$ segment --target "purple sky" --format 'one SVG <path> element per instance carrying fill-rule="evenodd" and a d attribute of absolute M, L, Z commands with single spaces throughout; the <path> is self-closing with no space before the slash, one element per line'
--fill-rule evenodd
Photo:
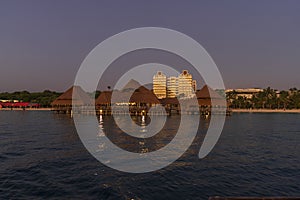
<path fill-rule="evenodd" d="M 0 92 L 20 90 L 41 91 L 47 89 L 63 91 L 71 86 L 79 66 L 87 54 L 99 43 L 109 37 L 122 31 L 133 28 L 151 26 L 170 28 L 186 34 L 193 38 L 205 47 L 216 63 L 220 70 L 227 88 L 254 87 L 265 87 L 269 86 L 279 89 L 287 89 L 291 87 L 300 87 L 300 1 L 259 1 L 200 1 L 156 1 L 80 1 L 68 0 L 41 1 L 37 0 L 15 1 L 0 1 Z"/>

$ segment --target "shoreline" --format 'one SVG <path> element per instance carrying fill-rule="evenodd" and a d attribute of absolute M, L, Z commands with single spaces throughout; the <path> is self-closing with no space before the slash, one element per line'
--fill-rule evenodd
<path fill-rule="evenodd" d="M 231 109 L 230 111 L 233 113 L 300 113 L 300 109 L 285 109 L 287 110 L 281 109 Z M 0 111 L 52 111 L 52 108 L 26 108 L 25 110 L 22 108 L 12 108 L 14 109 L 8 108 L 0 108 Z"/>
<path fill-rule="evenodd" d="M 300 113 L 300 109 L 289 109 L 291 110 L 287 109 L 286 110 L 282 109 L 232 109 L 231 111 L 234 113 Z"/>
<path fill-rule="evenodd" d="M 26 109 L 20 108 L 12 108 L 14 109 L 8 108 L 0 108 L 0 111 L 50 111 L 53 109 L 51 108 L 24 108 Z"/>

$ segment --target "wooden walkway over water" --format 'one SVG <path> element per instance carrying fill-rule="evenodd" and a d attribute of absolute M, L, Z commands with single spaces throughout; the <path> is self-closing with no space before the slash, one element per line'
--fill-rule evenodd
<path fill-rule="evenodd" d="M 182 114 L 189 115 L 195 115 L 208 116 L 213 114 L 218 115 L 231 115 L 231 111 L 225 108 L 221 109 L 216 109 L 212 114 L 212 110 L 211 108 L 207 108 L 199 107 L 201 108 L 194 107 L 189 109 L 185 109 L 181 110 L 180 108 L 175 108 L 177 109 L 165 107 L 163 112 L 161 109 L 151 109 L 151 107 L 143 106 L 145 107 L 128 107 L 117 107 L 112 109 L 111 107 L 102 106 L 94 108 L 93 106 L 85 106 L 79 107 L 75 109 L 72 109 L 72 106 L 65 106 L 63 107 L 53 107 L 52 110 L 53 111 L 59 114 L 59 113 L 66 114 L 85 114 L 108 115 L 128 115 L 135 116 L 158 115 L 169 115 L 167 116 L 174 115 Z"/>

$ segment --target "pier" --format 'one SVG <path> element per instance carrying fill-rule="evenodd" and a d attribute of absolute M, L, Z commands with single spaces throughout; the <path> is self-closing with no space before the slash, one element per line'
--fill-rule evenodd
<path fill-rule="evenodd" d="M 224 104 L 225 100 L 213 90 L 206 86 L 199 91 L 196 92 L 196 96 L 192 99 L 183 99 L 171 98 L 157 99 L 153 92 L 141 85 L 138 89 L 132 88 L 127 88 L 120 91 L 108 91 L 102 91 L 98 97 L 94 102 L 90 97 L 80 86 L 73 86 L 60 96 L 56 100 L 52 102 L 52 111 L 57 113 L 72 114 L 86 114 L 109 115 L 133 115 L 137 116 L 154 115 L 172 115 L 181 114 L 194 115 L 199 114 L 206 117 L 212 115 L 230 115 L 231 113 L 226 104 Z"/>

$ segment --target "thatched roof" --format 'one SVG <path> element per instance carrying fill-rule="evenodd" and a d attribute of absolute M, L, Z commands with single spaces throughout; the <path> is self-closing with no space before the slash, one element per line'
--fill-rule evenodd
<path fill-rule="evenodd" d="M 123 90 L 127 90 L 134 89 L 134 90 L 142 86 L 141 85 L 138 81 L 137 81 L 133 79 L 131 79 L 123 88 L 122 90 L 125 91 Z"/>
<path fill-rule="evenodd" d="M 223 97 L 222 97 L 215 91 L 206 85 L 201 89 L 202 90 L 196 92 L 197 99 L 223 99 Z"/>
<path fill-rule="evenodd" d="M 161 104 L 164 105 L 170 104 L 174 105 L 178 105 L 179 103 L 178 99 L 176 98 L 163 98 L 165 99 L 160 99 Z"/>
<path fill-rule="evenodd" d="M 201 89 L 201 90 L 196 92 L 197 99 L 200 106 L 211 106 L 212 104 L 211 100 L 212 101 L 213 100 L 215 105 L 224 105 L 224 98 L 221 96 L 215 91 L 206 85 Z M 172 104 L 174 105 L 179 104 L 177 98 L 166 98 L 160 100 L 161 104 L 165 105 L 168 104 Z M 183 104 L 188 104 L 193 102 L 193 100 L 189 99 L 187 99 L 182 101 Z"/>
<path fill-rule="evenodd" d="M 104 91 L 102 92 L 101 92 L 99 96 L 96 100 L 96 102 L 95 100 L 96 105 L 101 104 L 110 104 L 111 102 L 112 91 Z"/>
<path fill-rule="evenodd" d="M 164 98 L 166 99 L 161 99 L 160 101 L 162 105 L 166 105 L 168 104 L 173 105 L 177 105 L 179 104 L 179 100 L 178 102 L 177 98 Z M 207 99 L 209 98 L 205 99 L 197 99 L 198 101 L 198 105 L 203 106 L 211 106 L 211 99 Z M 181 103 L 186 104 L 192 104 L 193 100 L 189 99 L 185 99 L 184 101 L 183 99 Z M 220 101 L 218 100 L 217 100 L 218 102 Z"/>
<path fill-rule="evenodd" d="M 145 103 L 158 104 L 160 103 L 156 96 L 152 91 L 148 89 L 143 86 L 141 86 L 134 92 L 130 99 L 130 102 L 141 103 Z"/>
<path fill-rule="evenodd" d="M 141 86 L 137 88 L 139 89 L 134 90 L 131 88 L 127 88 L 120 91 L 112 91 L 114 92 L 114 96 L 113 103 L 128 103 L 128 98 L 130 103 L 144 103 L 159 104 L 160 102 L 152 91 L 148 89 L 143 86 Z M 112 92 L 110 91 L 103 91 L 99 96 L 96 101 L 96 104 L 106 104 L 111 103 L 112 96 Z"/>
<path fill-rule="evenodd" d="M 76 105 L 92 105 L 92 100 L 86 92 L 79 86 L 73 86 L 70 88 L 60 96 L 51 103 L 52 106 L 71 106 L 72 104 L 73 92 L 75 99 L 74 97 L 73 103 Z"/>
<path fill-rule="evenodd" d="M 210 99 L 198 99 L 198 104 L 201 106 L 211 106 L 212 104 Z"/>
<path fill-rule="evenodd" d="M 198 100 L 198 104 L 201 106 L 211 106 L 212 104 L 212 100 L 214 103 L 214 105 L 222 106 L 226 106 L 226 99 L 219 94 L 215 91 L 206 85 L 201 89 L 201 90 L 196 92 L 196 95 Z"/>

